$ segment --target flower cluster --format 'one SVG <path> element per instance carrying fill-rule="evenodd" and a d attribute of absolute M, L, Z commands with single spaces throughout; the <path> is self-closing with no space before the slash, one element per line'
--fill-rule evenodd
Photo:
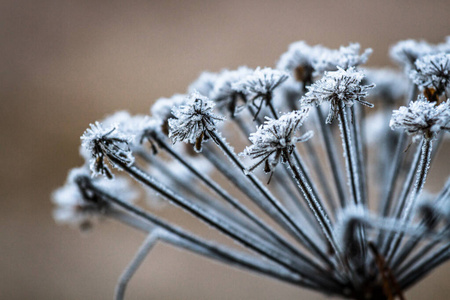
<path fill-rule="evenodd" d="M 271 173 L 281 159 L 285 158 L 292 153 L 296 143 L 306 141 L 312 137 L 312 130 L 296 138 L 295 133 L 302 124 L 307 116 L 308 109 L 304 109 L 301 111 L 296 111 L 283 115 L 278 119 L 272 119 L 268 118 L 264 125 L 261 125 L 256 132 L 251 134 L 250 139 L 252 145 L 247 147 L 242 154 L 258 160 L 259 161 L 247 169 L 248 172 L 252 171 L 263 162 L 265 162 L 264 172 Z"/>
<path fill-rule="evenodd" d="M 432 88 L 436 90 L 438 94 L 441 94 L 447 90 L 450 84 L 450 54 L 439 53 L 441 54 L 423 56 L 415 61 L 416 69 L 410 72 L 410 76 L 414 83 L 421 87 Z"/>
<path fill-rule="evenodd" d="M 178 141 L 186 141 L 192 144 L 195 144 L 195 150 L 199 152 L 201 151 L 203 142 L 208 140 L 210 138 L 215 139 L 214 131 L 216 130 L 216 124 L 220 121 L 224 121 L 223 117 L 214 114 L 212 110 L 215 104 L 205 97 L 195 92 L 190 95 L 190 99 L 186 104 L 176 108 L 174 108 L 172 112 L 175 118 L 168 119 L 170 128 L 169 137 L 171 137 L 174 143 Z"/>
<path fill-rule="evenodd" d="M 90 126 L 81 137 L 83 149 L 90 153 L 90 166 L 93 176 L 100 175 L 104 175 L 109 178 L 113 177 L 112 173 L 105 162 L 105 160 L 109 161 L 114 167 L 120 168 L 115 161 L 119 161 L 129 165 L 133 163 L 134 159 L 129 145 L 135 137 L 131 135 L 125 135 L 118 130 L 117 126 L 112 126 L 105 130 L 102 125 L 98 122 L 94 124 L 90 124 Z"/>
<path fill-rule="evenodd" d="M 413 102 L 407 107 L 403 106 L 393 112 L 392 118 L 390 122 L 390 127 L 393 129 L 403 129 L 410 135 L 421 137 L 428 139 L 434 138 L 442 130 L 450 130 L 450 99 L 438 105 L 436 103 L 430 102 L 421 95 L 418 100 Z"/>
<path fill-rule="evenodd" d="M 340 68 L 336 71 L 332 72 L 326 72 L 322 78 L 310 86 L 308 87 L 308 91 L 302 99 L 302 102 L 307 105 L 319 105 L 323 102 L 329 102 L 331 109 L 326 122 L 331 123 L 341 110 L 346 106 L 352 106 L 355 101 L 368 107 L 373 107 L 373 104 L 363 100 L 367 95 L 369 90 L 375 86 L 373 85 L 362 85 L 361 82 L 364 77 L 363 73 L 352 68 L 345 70 Z"/>
<path fill-rule="evenodd" d="M 293 43 L 279 61 L 276 69 L 241 67 L 237 69 L 203 73 L 181 94 L 157 100 L 150 110 L 153 116 L 133 116 L 126 112 L 119 112 L 91 125 L 82 136 L 81 152 L 85 159 L 84 167 L 71 172 L 66 184 L 53 194 L 55 221 L 87 229 L 101 218 L 111 218 L 149 235 L 137 254 L 120 278 L 116 290 L 116 299 L 123 299 L 127 284 L 154 244 L 159 241 L 188 250 L 211 259 L 319 292 L 356 300 L 402 299 L 406 290 L 450 258 L 450 179 L 436 196 L 424 192 L 430 168 L 450 122 L 450 101 L 447 97 L 450 43 L 450 39 L 435 46 L 422 41 L 403 41 L 392 48 L 391 53 L 404 70 L 368 69 L 359 68 L 368 60 L 371 48 L 361 52 L 359 43 L 334 49 L 309 45 L 302 41 Z M 161 198 L 195 217 L 241 246 L 229 246 L 203 237 L 158 216 L 141 203 L 131 201 L 136 197 L 135 189 L 120 177 L 113 178 L 113 172 L 128 175 L 146 191 L 141 198 Z M 404 151 L 410 137 L 421 140 Z M 327 117 L 320 106 L 328 103 L 331 108 Z M 365 107 L 373 107 L 372 101 L 382 108 L 365 112 Z M 254 171 L 261 165 L 266 174 Z M 380 188 L 375 197 L 371 186 Z"/>

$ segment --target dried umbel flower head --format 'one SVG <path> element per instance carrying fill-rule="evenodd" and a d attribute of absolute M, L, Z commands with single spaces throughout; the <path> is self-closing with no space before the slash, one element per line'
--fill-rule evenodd
<path fill-rule="evenodd" d="M 117 126 L 112 126 L 105 129 L 103 127 L 98 121 L 94 124 L 90 124 L 90 126 L 81 137 L 82 143 L 82 147 L 90 153 L 90 166 L 93 176 L 99 175 L 103 175 L 112 180 L 113 176 L 106 163 L 105 160 L 109 161 L 109 163 L 115 167 L 118 165 L 110 160 L 113 158 L 127 165 L 130 165 L 135 161 L 128 144 L 134 139 L 135 136 L 125 135 L 119 131 Z"/>
<path fill-rule="evenodd" d="M 427 55 L 417 59 L 415 63 L 417 69 L 410 72 L 410 76 L 414 83 L 423 88 L 430 88 L 435 89 L 438 95 L 439 95 L 445 92 L 449 87 L 450 83 L 450 54 L 440 53 L 435 55 Z"/>
<path fill-rule="evenodd" d="M 265 163 L 264 170 L 267 173 L 272 172 L 281 159 L 283 161 L 286 156 L 291 154 L 294 148 L 296 143 L 306 141 L 312 137 L 313 133 L 310 131 L 298 137 L 295 136 L 298 129 L 304 121 L 308 113 L 308 109 L 303 109 L 300 111 L 294 111 L 283 115 L 278 119 L 272 119 L 268 118 L 264 125 L 261 125 L 256 132 L 251 134 L 250 138 L 249 138 L 253 145 L 247 147 L 242 154 L 258 160 L 259 161 L 246 169 L 246 171 L 250 172 L 252 171 L 263 162 Z"/>
<path fill-rule="evenodd" d="M 355 67 L 366 62 L 371 50 L 360 53 L 359 43 L 333 50 L 300 42 L 292 45 L 279 61 L 279 71 L 268 68 L 252 70 L 246 67 L 201 75 L 189 88 L 189 96 L 177 95 L 169 99 L 159 99 L 151 109 L 154 117 L 134 116 L 121 112 L 91 126 L 82 137 L 83 153 L 91 166 L 91 173 L 112 176 L 109 163 L 140 183 L 151 199 L 157 195 L 239 244 L 230 246 L 198 236 L 185 224 L 179 227 L 157 216 L 140 205 L 128 202 L 130 187 L 122 186 L 117 178 L 111 181 L 101 177 L 92 178 L 84 171 L 55 195 L 55 202 L 59 207 L 55 219 L 80 226 L 91 223 L 100 215 L 117 220 L 148 235 L 137 254 L 120 278 L 116 290 L 116 299 L 123 299 L 127 284 L 154 244 L 161 241 L 221 262 L 326 294 L 359 300 L 402 299 L 405 291 L 435 268 L 450 259 L 450 179 L 436 197 L 422 197 L 429 172 L 450 118 L 450 100 L 441 101 L 445 93 L 432 100 L 421 95 L 417 101 L 409 102 L 418 91 L 416 84 L 389 71 L 372 71 L 367 78 Z M 404 55 L 416 70 L 414 79 L 425 89 L 441 89 L 438 85 L 446 86 L 445 71 L 445 45 L 436 46 L 408 43 L 401 46 Z M 380 83 L 374 94 L 383 109 L 378 109 L 376 118 L 365 114 L 364 108 L 374 106 L 365 100 L 374 83 Z M 403 152 L 408 134 L 420 138 L 420 145 L 412 144 L 408 153 Z M 188 154 L 186 144 L 172 144 L 180 141 L 194 145 L 195 158 Z M 327 118 L 320 106 L 325 101 L 332 107 Z M 270 175 L 254 171 L 261 164 Z M 380 187 L 376 198 L 369 188 Z M 377 168 L 378 176 L 372 179 L 372 168 Z M 406 98 L 405 85 L 413 87 Z M 402 106 L 392 114 L 391 128 L 388 123 L 393 109 Z M 339 120 L 338 128 L 331 122 L 336 116 Z M 245 149 L 238 156 L 234 148 Z M 210 138 L 215 143 L 202 144 Z"/>
<path fill-rule="evenodd" d="M 450 99 L 438 105 L 436 103 L 430 102 L 423 96 L 419 96 L 418 101 L 411 102 L 408 107 L 402 106 L 398 110 L 394 110 L 390 123 L 390 127 L 393 129 L 402 129 L 410 135 L 421 138 L 430 139 L 434 138 L 441 130 L 450 130 Z"/>
<path fill-rule="evenodd" d="M 217 76 L 212 89 L 209 94 L 202 94 L 205 96 L 209 97 L 212 101 L 216 103 L 219 110 L 227 112 L 233 117 L 242 110 L 247 101 L 245 95 L 238 90 L 235 89 L 235 84 L 253 72 L 253 70 L 245 66 L 242 66 L 235 70 L 222 70 Z M 239 105 L 238 102 L 242 102 L 244 105 Z"/>
<path fill-rule="evenodd" d="M 203 142 L 207 141 L 210 137 L 214 140 L 216 135 L 212 134 L 216 129 L 216 125 L 219 121 L 223 121 L 224 118 L 213 113 L 212 110 L 215 104 L 207 98 L 195 92 L 190 95 L 190 97 L 186 104 L 172 110 L 174 118 L 169 119 L 170 130 L 169 135 L 173 142 L 182 141 L 194 144 L 194 148 L 197 152 L 201 151 Z"/>
<path fill-rule="evenodd" d="M 290 45 L 288 51 L 282 55 L 277 65 L 277 69 L 285 70 L 291 72 L 295 78 L 299 81 L 305 82 L 307 85 L 311 84 L 314 76 L 322 75 L 326 71 L 336 71 L 338 68 L 347 69 L 351 67 L 356 67 L 367 62 L 368 59 L 372 52 L 372 49 L 368 48 L 360 55 L 360 45 L 357 43 L 352 43 L 347 46 L 341 46 L 340 49 L 329 49 L 320 45 L 310 46 L 303 41 L 299 41 Z"/>
<path fill-rule="evenodd" d="M 79 168 L 74 168 L 69 174 L 65 185 L 54 192 L 52 196 L 53 202 L 56 206 L 53 213 L 55 221 L 60 224 L 67 224 L 78 228 L 83 231 L 88 230 L 103 217 L 106 212 L 111 209 L 111 204 L 98 197 L 91 191 L 85 187 L 82 178 L 90 176 L 90 171 L 84 166 Z M 118 177 L 114 181 L 103 178 L 95 179 L 96 184 L 106 190 L 119 196 L 125 201 L 131 203 L 135 200 L 138 194 L 136 190 L 129 184 L 129 181 L 122 177 Z"/>
<path fill-rule="evenodd" d="M 255 113 L 255 117 L 258 115 L 263 105 L 264 104 L 268 105 L 271 103 L 273 96 L 273 91 L 281 84 L 288 79 L 288 75 L 283 72 L 269 68 L 262 68 L 264 69 L 257 68 L 253 73 L 248 75 L 241 80 L 233 84 L 232 86 L 235 90 L 239 91 L 247 96 L 257 108 L 257 112 Z"/>
<path fill-rule="evenodd" d="M 301 100 L 305 105 L 319 105 L 323 102 L 330 102 L 330 111 L 326 123 L 329 125 L 342 109 L 346 106 L 352 106 L 355 101 L 368 107 L 372 107 L 374 105 L 364 100 L 368 93 L 375 85 L 364 85 L 360 83 L 364 77 L 363 73 L 352 68 L 345 70 L 340 68 L 336 71 L 330 72 L 326 72 L 323 78 L 308 87 L 308 91 Z"/>
<path fill-rule="evenodd" d="M 357 43 L 351 43 L 348 47 L 342 46 L 337 50 L 331 49 L 333 50 L 328 49 L 325 51 L 321 51 L 320 55 L 314 60 L 313 66 L 316 74 L 321 74 L 326 71 L 334 71 L 340 69 L 346 69 L 353 68 L 366 63 L 368 59 L 372 52 L 371 48 L 364 49 L 364 53 L 360 54 L 360 45 Z"/>

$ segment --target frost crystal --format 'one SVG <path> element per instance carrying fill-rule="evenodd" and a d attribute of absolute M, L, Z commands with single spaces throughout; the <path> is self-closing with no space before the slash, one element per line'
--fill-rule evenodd
<path fill-rule="evenodd" d="M 302 103 L 309 105 L 320 105 L 323 101 L 330 102 L 331 108 L 330 112 L 325 123 L 331 123 L 343 106 L 352 106 L 355 101 L 372 108 L 374 105 L 362 99 L 368 95 L 367 91 L 371 89 L 376 85 L 362 85 L 361 82 L 364 77 L 363 73 L 359 71 L 356 71 L 353 67 L 346 70 L 340 68 L 336 71 L 332 72 L 326 72 L 324 77 L 307 87 L 308 91 L 301 100 Z"/>
<path fill-rule="evenodd" d="M 448 125 L 450 121 L 450 99 L 438 105 L 432 102 L 428 102 L 425 97 L 419 96 L 417 101 L 410 103 L 409 107 L 402 106 L 397 110 L 394 111 L 390 122 L 390 126 L 393 130 L 398 129 L 403 129 L 410 135 L 417 137 L 423 137 L 427 139 L 431 139 L 442 130 L 449 130 Z"/>
<path fill-rule="evenodd" d="M 326 51 L 321 51 L 320 55 L 315 59 L 313 65 L 316 75 L 322 74 L 325 71 L 334 71 L 341 68 L 345 70 L 349 68 L 354 67 L 366 63 L 368 59 L 372 52 L 371 48 L 364 49 L 364 53 L 360 54 L 360 45 L 357 43 L 350 43 L 348 47 L 341 46 L 339 50 L 330 49 L 326 49 Z"/>
<path fill-rule="evenodd" d="M 292 153 L 296 143 L 306 141 L 312 137 L 312 130 L 299 137 L 295 137 L 296 130 L 301 126 L 308 114 L 308 109 L 304 109 L 300 111 L 293 111 L 283 115 L 278 119 L 272 119 L 268 118 L 264 125 L 261 125 L 256 132 L 251 134 L 250 139 L 252 145 L 247 147 L 242 154 L 249 156 L 253 159 L 260 159 L 256 163 L 247 169 L 248 173 L 252 171 L 262 163 L 265 162 L 265 166 L 264 171 L 267 173 L 273 171 L 280 160 L 285 160 L 286 151 L 288 154 Z"/>
<path fill-rule="evenodd" d="M 210 138 L 216 139 L 213 133 L 215 131 L 217 122 L 225 119 L 223 117 L 213 114 L 212 110 L 215 104 L 207 98 L 195 92 L 190 95 L 189 101 L 184 105 L 179 107 L 175 107 L 172 112 L 175 118 L 169 119 L 169 124 L 170 128 L 169 137 L 172 138 L 173 142 L 182 141 L 188 142 L 195 145 L 194 149 L 198 152 L 201 152 L 202 143 Z"/>
<path fill-rule="evenodd" d="M 438 94 L 443 93 L 448 87 L 450 83 L 450 54 L 440 53 L 441 54 L 423 56 L 415 61 L 416 69 L 410 72 L 410 78 L 419 86 L 428 88 L 432 88 L 436 90 Z"/>
<path fill-rule="evenodd" d="M 131 165 L 134 161 L 134 158 L 128 145 L 133 141 L 134 136 L 124 134 L 118 130 L 118 126 L 111 126 L 106 129 L 98 122 L 94 124 L 90 124 L 90 126 L 81 137 L 82 143 L 82 147 L 90 153 L 90 159 L 89 159 L 91 171 L 93 176 L 99 175 L 103 175 L 111 179 L 113 176 L 105 162 L 106 158 L 111 165 L 118 168 L 118 166 L 108 158 L 108 156 L 127 165 Z"/>

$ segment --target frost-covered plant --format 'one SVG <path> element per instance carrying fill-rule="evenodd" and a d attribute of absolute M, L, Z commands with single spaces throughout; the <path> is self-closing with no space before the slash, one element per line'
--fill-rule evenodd
<path fill-rule="evenodd" d="M 125 112 L 120 112 L 90 126 L 83 135 L 81 153 L 87 161 L 84 166 L 71 172 L 66 185 L 54 193 L 55 221 L 86 229 L 103 217 L 112 218 L 148 234 L 147 239 L 120 278 L 116 291 L 116 299 L 123 299 L 127 284 L 154 244 L 163 241 L 218 261 L 330 295 L 359 300 L 404 299 L 403 292 L 450 258 L 450 178 L 436 197 L 423 192 L 433 158 L 450 126 L 450 103 L 445 92 L 448 87 L 448 42 L 437 45 L 412 40 L 398 43 L 391 51 L 393 58 L 401 64 L 411 81 L 394 71 L 376 70 L 365 71 L 358 67 L 369 59 L 370 48 L 361 54 L 359 43 L 333 50 L 300 42 L 292 44 L 277 65 L 278 70 L 267 68 L 227 70 L 203 73 L 188 89 L 187 93 L 159 99 L 151 109 L 153 116 L 132 116 Z M 119 177 L 114 179 L 111 165 L 153 192 L 149 197 L 159 196 L 197 218 L 244 247 L 247 251 L 203 238 L 160 217 L 131 201 L 135 196 L 134 188 Z M 368 190 L 374 186 L 380 187 L 375 198 Z M 410 136 L 415 143 L 405 152 Z M 327 118 L 324 112 L 324 104 L 330 107 Z M 375 106 L 373 115 L 364 110 Z M 375 161 L 366 155 L 376 152 Z M 404 89 L 408 83 L 411 87 L 409 93 Z"/>

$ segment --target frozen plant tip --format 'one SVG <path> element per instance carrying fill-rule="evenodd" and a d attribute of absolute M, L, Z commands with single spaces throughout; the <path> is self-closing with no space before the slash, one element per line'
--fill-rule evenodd
<path fill-rule="evenodd" d="M 264 170 L 267 173 L 272 172 L 280 160 L 284 161 L 286 155 L 291 155 L 296 143 L 300 142 L 304 142 L 311 138 L 313 134 L 311 130 L 299 137 L 295 137 L 295 134 L 298 128 L 303 122 L 307 115 L 308 111 L 306 108 L 301 111 L 295 111 L 284 115 L 277 119 L 272 119 L 268 118 L 264 125 L 261 125 L 256 132 L 251 134 L 249 139 L 253 144 L 244 150 L 243 155 L 247 155 L 254 159 L 258 159 L 258 162 L 246 169 L 249 173 L 252 171 L 263 162 L 265 163 Z"/>
<path fill-rule="evenodd" d="M 240 81 L 236 82 L 232 87 L 236 90 L 246 94 L 253 103 L 257 108 L 257 112 L 255 114 L 255 119 L 262 108 L 263 104 L 271 105 L 273 91 L 281 84 L 288 79 L 288 75 L 285 73 L 278 70 L 274 70 L 270 68 L 262 68 L 264 69 L 257 68 L 253 73 L 247 76 Z"/>
<path fill-rule="evenodd" d="M 420 96 L 417 101 L 411 102 L 408 107 L 402 106 L 398 110 L 394 110 L 390 124 L 391 129 L 403 129 L 410 135 L 417 137 L 422 137 L 426 139 L 432 139 L 442 130 L 450 130 L 450 99 L 438 105 L 435 103 L 427 101 L 424 96 Z"/>
<path fill-rule="evenodd" d="M 116 126 L 112 126 L 105 130 L 99 122 L 94 123 L 96 124 L 91 124 L 81 138 L 82 142 L 82 147 L 90 153 L 90 166 L 93 175 L 103 175 L 110 179 L 113 177 L 111 172 L 105 162 L 107 159 L 115 168 L 117 165 L 109 160 L 108 156 L 113 157 L 127 165 L 131 164 L 135 161 L 128 144 L 135 138 L 132 136 L 121 134 Z"/>
<path fill-rule="evenodd" d="M 211 111 L 215 104 L 205 97 L 195 92 L 190 95 L 190 100 L 186 104 L 174 109 L 172 112 L 175 118 L 168 119 L 170 128 L 169 137 L 171 137 L 174 143 L 178 141 L 184 141 L 195 145 L 194 149 L 199 152 L 201 151 L 203 142 L 211 138 L 215 141 L 215 135 L 211 134 L 216 130 L 216 124 L 220 121 L 224 121 L 223 117 L 216 115 Z"/>
<path fill-rule="evenodd" d="M 433 162 L 448 163 L 447 152 L 441 159 L 437 151 L 446 140 L 443 136 L 449 130 L 450 104 L 447 94 L 449 38 L 445 43 L 434 45 L 413 40 L 400 43 L 392 49 L 393 57 L 402 62 L 403 70 L 357 69 L 368 60 L 371 50 L 360 51 L 359 43 L 333 50 L 296 41 L 280 59 L 276 69 L 240 67 L 236 69 L 202 73 L 187 89 L 187 93 L 157 100 L 150 110 L 153 116 L 133 115 L 122 111 L 93 124 L 83 133 L 81 153 L 85 159 L 85 165 L 70 174 L 66 184 L 54 193 L 53 200 L 56 206 L 54 217 L 57 222 L 88 229 L 99 219 L 113 219 L 148 236 L 117 282 L 115 299 L 124 299 L 127 285 L 156 243 L 163 242 L 225 264 L 253 272 L 328 295 L 357 300 L 386 300 L 405 299 L 405 292 L 433 270 L 450 259 L 450 179 L 436 196 L 424 196 Z M 165 220 L 145 207 L 156 197 L 171 203 L 170 209 L 180 209 L 234 242 L 229 246 L 217 241 L 203 238 L 193 232 L 188 224 L 176 225 L 180 220 Z M 119 172 L 138 182 L 144 203 L 131 201 L 136 195 L 133 186 L 112 175 Z M 404 151 L 410 136 L 420 143 L 411 143 L 408 151 Z M 325 102 L 331 107 L 327 118 L 322 106 Z M 269 177 L 258 170 L 260 165 Z"/>
<path fill-rule="evenodd" d="M 312 104 L 319 105 L 323 102 L 330 102 L 330 112 L 325 123 L 330 124 L 339 112 L 342 109 L 346 106 L 352 106 L 355 101 L 372 108 L 374 105 L 362 99 L 367 96 L 369 90 L 375 86 L 373 85 L 364 85 L 360 83 L 364 77 L 363 73 L 352 68 L 345 70 L 340 68 L 336 71 L 330 72 L 326 72 L 322 78 L 308 87 L 308 91 L 302 99 L 303 104 Z"/>
<path fill-rule="evenodd" d="M 426 88 L 430 88 L 434 89 L 437 93 L 439 95 L 445 92 L 448 88 L 450 84 L 450 54 L 439 53 L 441 54 L 423 56 L 415 62 L 416 70 L 412 70 L 410 73 L 410 76 L 414 83 L 421 87 Z"/>

